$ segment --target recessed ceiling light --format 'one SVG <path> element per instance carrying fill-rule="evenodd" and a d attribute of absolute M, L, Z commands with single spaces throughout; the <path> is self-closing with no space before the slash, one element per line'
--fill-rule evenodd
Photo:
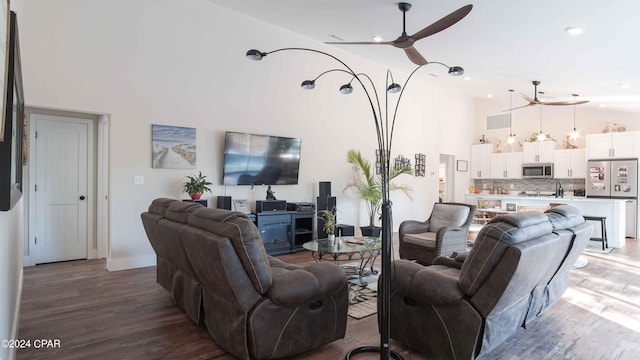
<path fill-rule="evenodd" d="M 472 79 L 468 76 L 465 76 L 463 79 L 468 81 L 468 80 Z"/>
<path fill-rule="evenodd" d="M 629 84 L 623 83 L 619 83 L 617 84 L 620 88 L 625 89 L 627 89 L 631 87 Z"/>
<path fill-rule="evenodd" d="M 606 104 L 600 104 L 600 108 L 605 108 L 609 105 Z"/>
<path fill-rule="evenodd" d="M 375 36 L 372 37 L 373 41 L 375 42 L 379 42 L 383 41 L 383 38 L 380 36 L 375 35 Z"/>
<path fill-rule="evenodd" d="M 494 96 L 491 94 L 487 94 L 487 98 L 491 98 Z"/>
<path fill-rule="evenodd" d="M 572 35 L 579 35 L 583 33 L 583 29 L 582 28 L 574 27 L 567 27 L 563 30 Z"/>

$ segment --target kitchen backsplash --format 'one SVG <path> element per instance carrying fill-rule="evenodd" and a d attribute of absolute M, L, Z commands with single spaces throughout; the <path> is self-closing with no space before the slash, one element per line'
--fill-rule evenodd
<path fill-rule="evenodd" d="M 575 189 L 585 189 L 585 179 L 503 179 L 475 179 L 473 183 L 474 188 L 489 192 L 493 189 L 493 193 L 504 193 L 509 194 L 514 191 L 519 193 L 524 191 L 530 193 L 538 191 L 545 193 L 555 193 L 557 181 L 561 183 L 565 196 L 572 196 Z"/>

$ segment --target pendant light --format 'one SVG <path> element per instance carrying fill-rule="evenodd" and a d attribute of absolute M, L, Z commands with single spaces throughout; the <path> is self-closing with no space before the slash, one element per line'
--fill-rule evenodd
<path fill-rule="evenodd" d="M 540 106 L 540 110 L 539 125 L 539 132 L 536 138 L 537 141 L 540 142 L 545 140 L 546 139 L 546 135 L 542 132 L 542 110 L 543 106 Z"/>
<path fill-rule="evenodd" d="M 512 144 L 515 143 L 516 137 L 516 135 L 512 133 L 512 96 L 514 91 L 513 89 L 509 89 L 510 95 L 509 116 L 510 114 L 510 124 L 509 135 L 507 141 L 508 144 Z"/>
<path fill-rule="evenodd" d="M 570 134 L 570 139 L 576 140 L 579 136 L 580 138 L 580 133 L 576 128 L 576 96 L 577 98 L 578 94 L 572 94 L 572 95 L 574 99 L 573 110 L 573 129 L 571 133 Z"/>

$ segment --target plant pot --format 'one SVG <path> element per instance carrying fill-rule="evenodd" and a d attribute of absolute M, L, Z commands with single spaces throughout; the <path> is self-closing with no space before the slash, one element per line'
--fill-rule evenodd
<path fill-rule="evenodd" d="M 362 226 L 360 227 L 362 234 L 362 236 L 375 237 L 379 237 L 381 232 L 381 227 L 373 226 Z"/>
<path fill-rule="evenodd" d="M 191 199 L 194 200 L 199 200 L 201 198 L 202 194 L 190 194 Z"/>
<path fill-rule="evenodd" d="M 328 235 L 328 241 L 331 242 L 335 241 L 335 234 L 332 234 Z"/>

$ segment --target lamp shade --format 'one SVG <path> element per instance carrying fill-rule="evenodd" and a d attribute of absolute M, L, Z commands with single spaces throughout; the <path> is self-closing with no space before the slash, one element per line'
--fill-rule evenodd
<path fill-rule="evenodd" d="M 251 60 L 258 61 L 262 60 L 263 57 L 267 54 L 255 49 L 250 49 L 252 50 L 248 50 L 246 54 L 246 57 Z"/>
<path fill-rule="evenodd" d="M 399 84 L 395 83 L 393 83 L 388 86 L 387 91 L 389 93 L 395 93 L 399 92 L 402 88 Z"/>
<path fill-rule="evenodd" d="M 450 66 L 448 73 L 452 76 L 460 76 L 464 74 L 464 69 L 460 66 L 452 66 L 451 68 Z"/>
<path fill-rule="evenodd" d="M 301 88 L 306 90 L 310 90 L 315 88 L 315 80 L 304 80 L 301 84 Z"/>
<path fill-rule="evenodd" d="M 353 88 L 350 83 L 349 84 L 345 84 L 340 87 L 339 92 L 342 94 L 350 94 L 353 92 Z"/>

